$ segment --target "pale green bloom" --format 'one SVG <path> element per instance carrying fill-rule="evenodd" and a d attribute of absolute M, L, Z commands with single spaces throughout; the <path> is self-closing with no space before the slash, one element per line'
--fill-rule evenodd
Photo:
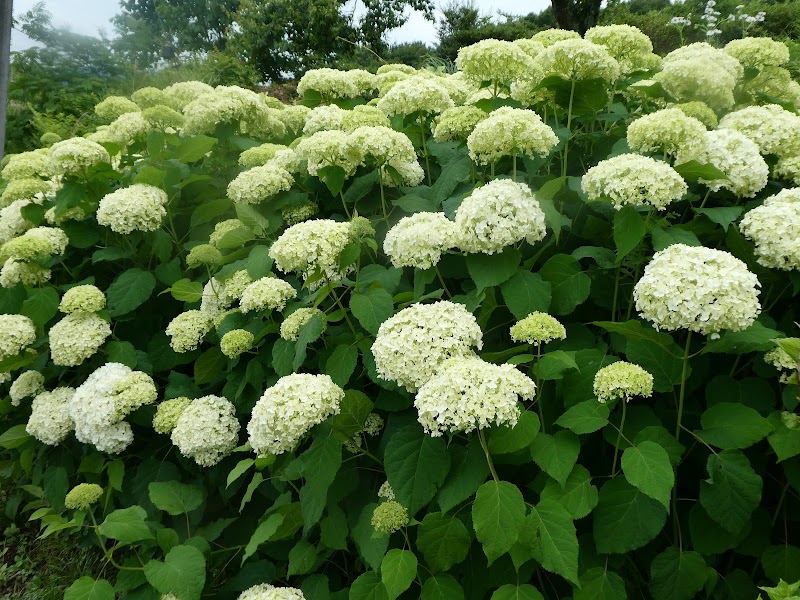
<path fill-rule="evenodd" d="M 220 348 L 223 354 L 230 358 L 236 358 L 253 347 L 254 335 L 248 331 L 241 329 L 235 329 L 226 333 L 221 339 L 220 344 Z"/>
<path fill-rule="evenodd" d="M 409 517 L 407 510 L 396 501 L 388 501 L 380 504 L 375 508 L 371 520 L 371 524 L 376 532 L 382 534 L 387 535 L 399 530 L 408 525 Z"/>
<path fill-rule="evenodd" d="M 156 413 L 153 418 L 153 428 L 157 433 L 166 434 L 170 434 L 175 427 L 180 416 L 193 400 L 185 396 L 172 399 L 166 400 L 158 404 Z"/>
<path fill-rule="evenodd" d="M 299 339 L 300 329 L 316 315 L 321 317 L 323 324 L 323 329 L 326 325 L 326 321 L 325 314 L 317 308 L 301 308 L 296 310 L 284 319 L 280 327 L 280 335 L 284 340 L 291 341 L 296 341 Z"/>
<path fill-rule="evenodd" d="M 212 328 L 212 323 L 211 319 L 199 310 L 191 310 L 180 314 L 173 319 L 166 328 L 166 334 L 171 337 L 170 345 L 175 352 L 182 353 L 189 352 L 197 349 L 205 336 Z"/>
<path fill-rule="evenodd" d="M 653 376 L 638 365 L 622 361 L 618 361 L 600 369 L 594 377 L 593 390 L 598 400 L 602 403 L 620 399 L 628 402 L 636 396 L 651 397 L 653 389 Z"/>
<path fill-rule="evenodd" d="M 71 489 L 66 496 L 64 501 L 66 508 L 74 510 L 84 510 L 88 508 L 99 501 L 103 494 L 103 488 L 98 484 L 81 483 Z"/>
<path fill-rule="evenodd" d="M 212 267 L 220 264 L 223 259 L 222 253 L 214 246 L 210 244 L 200 244 L 193 247 L 186 258 L 186 263 L 189 268 L 195 268 L 201 266 L 207 266 Z"/>
<path fill-rule="evenodd" d="M 127 113 L 140 111 L 139 106 L 134 102 L 122 96 L 109 96 L 95 106 L 95 112 L 99 118 L 106 122 L 110 122 Z"/>
<path fill-rule="evenodd" d="M 64 313 L 85 312 L 97 312 L 104 309 L 106 304 L 106 298 L 103 292 L 95 286 L 87 284 L 73 287 L 66 292 L 62 298 L 59 306 L 59 310 Z"/>
<path fill-rule="evenodd" d="M 665 210 L 669 204 L 681 198 L 688 190 L 688 186 L 680 175 L 668 163 L 635 154 L 623 154 L 600 162 L 586 172 L 581 181 L 581 187 L 591 201 L 610 198 L 617 209 L 627 205 L 639 206 L 643 205 L 655 207 L 659 211 Z"/>
<path fill-rule="evenodd" d="M 532 313 L 511 327 L 510 334 L 513 341 L 537 345 L 550 342 L 557 339 L 566 339 L 566 331 L 563 325 L 556 319 L 550 315 L 539 311 Z"/>

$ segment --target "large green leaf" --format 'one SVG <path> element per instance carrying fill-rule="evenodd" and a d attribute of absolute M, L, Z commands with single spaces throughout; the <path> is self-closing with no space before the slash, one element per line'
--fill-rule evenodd
<path fill-rule="evenodd" d="M 24 301 L 19 314 L 29 317 L 37 326 L 43 326 L 57 314 L 60 300 L 58 294 L 54 288 L 35 288 L 28 291 L 28 298 Z"/>
<path fill-rule="evenodd" d="M 643 441 L 638 444 L 630 446 L 623 452 L 621 462 L 625 477 L 629 483 L 647 495 L 657 500 L 669 511 L 670 494 L 675 481 L 673 469 L 669 456 L 664 448 L 652 441 Z"/>
<path fill-rule="evenodd" d="M 604 554 L 622 554 L 644 546 L 658 535 L 665 523 L 667 512 L 659 502 L 649 497 L 628 483 L 623 478 L 617 477 L 606 482 L 599 491 L 599 503 L 593 512 L 593 534 L 597 552 Z"/>
<path fill-rule="evenodd" d="M 554 500 L 543 499 L 532 509 L 528 519 L 534 531 L 532 552 L 535 559 L 547 570 L 560 575 L 574 584 L 578 584 L 578 539 L 571 515 L 561 504 Z"/>
<path fill-rule="evenodd" d="M 476 285 L 478 290 L 502 284 L 507 281 L 518 271 L 521 255 L 514 247 L 508 247 L 501 252 L 489 255 L 479 253 L 467 255 L 466 263 L 469 274 Z"/>
<path fill-rule="evenodd" d="M 587 274 L 582 272 L 579 261 L 570 255 L 558 254 L 549 259 L 540 269 L 539 274 L 543 279 L 551 284 L 552 293 L 551 306 L 552 313 L 556 315 L 567 315 L 573 312 L 575 308 L 588 298 L 591 285 L 591 280 Z"/>
<path fill-rule="evenodd" d="M 387 591 L 390 600 L 394 600 L 401 594 L 410 587 L 416 576 L 417 572 L 417 559 L 413 552 L 408 550 L 392 549 L 385 555 L 381 564 L 381 579 Z"/>
<path fill-rule="evenodd" d="M 573 600 L 627 600 L 627 595 L 624 582 L 620 576 L 615 573 L 603 568 L 595 567 L 584 573 L 580 578 L 581 588 L 574 590 Z"/>
<path fill-rule="evenodd" d="M 465 525 L 456 517 L 434 512 L 428 513 L 418 527 L 416 544 L 423 556 L 431 572 L 448 571 L 452 566 L 461 562 L 467 557 L 471 540 L 470 534 Z"/>
<path fill-rule="evenodd" d="M 349 593 L 349 600 L 389 600 L 389 596 L 385 587 L 377 573 L 372 571 L 361 574 L 352 584 Z"/>
<path fill-rule="evenodd" d="M 156 284 L 156 280 L 153 274 L 137 267 L 125 271 L 114 280 L 106 291 L 108 306 L 108 312 L 111 317 L 116 317 L 124 315 L 136 309 L 151 296 Z"/>
<path fill-rule="evenodd" d="M 191 512 L 200 506 L 203 500 L 203 490 L 198 486 L 185 484 L 175 481 L 167 481 L 163 482 L 153 482 L 149 484 L 149 497 L 155 506 L 171 515 L 178 515 Z"/>
<path fill-rule="evenodd" d="M 509 310 L 516 319 L 521 320 L 533 312 L 548 312 L 551 300 L 551 284 L 543 280 L 539 274 L 523 270 L 519 270 L 500 286 L 502 296 Z"/>
<path fill-rule="evenodd" d="M 421 600 L 464 600 L 464 592 L 461 586 L 455 578 L 450 575 L 444 574 L 437 574 L 425 580 L 422 589 Z"/>
<path fill-rule="evenodd" d="M 311 446 L 286 468 L 286 475 L 293 478 L 302 476 L 306 481 L 299 493 L 301 509 L 306 530 L 318 522 L 326 505 L 328 490 L 340 468 L 342 461 L 342 452 L 340 443 L 332 437 L 320 437 L 315 439 Z"/>
<path fill-rule="evenodd" d="M 540 434 L 535 438 L 531 446 L 531 456 L 539 467 L 563 486 L 575 466 L 580 450 L 580 443 L 578 437 L 570 431 L 558 431 L 554 435 Z"/>
<path fill-rule="evenodd" d="M 529 584 L 523 584 L 519 585 L 511 584 L 505 584 L 493 592 L 490 600 L 544 600 L 542 594 L 533 586 Z"/>
<path fill-rule="evenodd" d="M 608 424 L 609 410 L 608 406 L 604 403 L 599 402 L 595 399 L 591 399 L 577 404 L 570 408 L 556 420 L 556 424 L 572 431 L 577 434 L 586 434 L 595 432 Z"/>
<path fill-rule="evenodd" d="M 782 544 L 767 547 L 761 556 L 761 562 L 765 573 L 775 584 L 781 579 L 788 582 L 793 582 L 800 581 L 800 548 L 792 545 Z"/>
<path fill-rule="evenodd" d="M 167 554 L 163 562 L 152 559 L 144 565 L 144 574 L 150 584 L 162 594 L 173 594 L 184 600 L 199 600 L 204 589 L 206 576 L 206 567 L 204 555 L 196 548 L 188 545 L 180 545 L 172 548 Z"/>
<path fill-rule="evenodd" d="M 381 324 L 393 314 L 393 303 L 391 295 L 382 288 L 372 288 L 363 293 L 352 294 L 350 301 L 350 308 L 352 313 L 363 327 L 372 335 L 376 335 Z"/>
<path fill-rule="evenodd" d="M 300 539 L 290 551 L 288 557 L 287 576 L 298 575 L 310 573 L 317 561 L 317 551 L 315 546 L 307 541 Z"/>
<path fill-rule="evenodd" d="M 116 510 L 107 515 L 104 521 L 98 526 L 98 532 L 104 536 L 114 539 L 125 544 L 132 544 L 139 541 L 153 539 L 153 535 L 145 522 L 146 512 L 139 506 L 133 506 L 128 508 Z"/>
<path fill-rule="evenodd" d="M 242 564 L 255 553 L 260 545 L 267 541 L 275 535 L 284 520 L 284 515 L 273 513 L 266 518 L 253 532 L 244 550 L 242 558 Z"/>
<path fill-rule="evenodd" d="M 647 230 L 644 220 L 635 207 L 631 205 L 626 205 L 617 211 L 614 217 L 614 239 L 617 250 L 617 261 L 619 262 L 626 256 L 635 249 L 644 238 Z"/>
<path fill-rule="evenodd" d="M 563 486 L 552 479 L 548 480 L 541 494 L 541 500 L 550 500 L 558 503 L 566 509 L 573 519 L 580 519 L 590 514 L 598 502 L 598 490 L 591 482 L 590 472 L 585 467 L 576 464 Z"/>
<path fill-rule="evenodd" d="M 452 443 L 448 449 L 452 459 L 451 468 L 445 481 L 435 499 L 443 512 L 447 512 L 454 507 L 474 495 L 481 484 L 485 482 L 489 474 L 489 467 L 479 442 L 473 436 L 466 448 Z"/>
<path fill-rule="evenodd" d="M 774 339 L 784 337 L 781 332 L 765 326 L 757 320 L 749 328 L 739 331 L 725 331 L 718 339 L 710 340 L 703 352 L 716 353 L 741 354 L 758 351 L 767 351 L 774 348 Z"/>
<path fill-rule="evenodd" d="M 114 588 L 109 582 L 104 579 L 96 580 L 89 576 L 84 576 L 74 582 L 64 591 L 64 600 L 115 600 Z"/>
<path fill-rule="evenodd" d="M 710 455 L 707 462 L 708 479 L 700 482 L 700 501 L 707 514 L 726 530 L 732 533 L 740 532 L 760 502 L 763 483 L 761 477 L 755 472 L 746 456 L 739 451 L 731 450 Z"/>
<path fill-rule="evenodd" d="M 758 442 L 772 432 L 773 426 L 754 409 L 737 403 L 723 402 L 712 406 L 701 415 L 702 430 L 695 433 L 708 444 L 724 449 L 740 449 L 749 447 Z"/>
<path fill-rule="evenodd" d="M 481 543 L 490 564 L 502 555 L 509 551 L 516 541 L 525 517 L 526 508 L 522 494 L 516 486 L 508 482 L 502 481 L 489 481 L 478 489 L 472 509 L 473 524 L 477 538 Z"/>
<path fill-rule="evenodd" d="M 528 411 L 523 411 L 517 423 L 514 427 L 503 426 L 491 428 L 489 432 L 488 445 L 489 449 L 492 454 L 505 454 L 515 452 L 529 446 L 539 432 L 540 426 L 539 418 L 535 413 Z"/>
<path fill-rule="evenodd" d="M 667 392 L 672 391 L 673 387 L 681 382 L 683 367 L 682 355 L 684 351 L 674 343 L 666 345 L 650 341 L 631 339 L 627 343 L 625 352 L 630 362 L 637 364 L 653 375 L 654 382 L 653 387 L 654 391 Z M 687 378 L 691 372 L 690 366 L 687 370 Z"/>
<path fill-rule="evenodd" d="M 674 547 L 669 547 L 652 561 L 650 568 L 651 578 L 649 588 L 655 600 L 692 600 L 703 587 L 708 576 L 708 568 L 703 558 L 699 553 L 690 551 L 682 551 Z"/>
<path fill-rule="evenodd" d="M 333 381 L 341 387 L 346 386 L 356 368 L 358 359 L 358 348 L 354 345 L 343 344 L 336 347 L 325 363 L 324 373 L 330 376 Z"/>
<path fill-rule="evenodd" d="M 450 468 L 450 456 L 447 451 L 446 444 L 442 438 L 434 438 L 425 434 L 419 425 L 410 425 L 393 434 L 386 447 L 384 455 L 384 466 L 388 480 L 394 491 L 397 501 L 408 509 L 409 515 L 414 515 L 434 497 L 438 488 L 444 481 Z"/>
<path fill-rule="evenodd" d="M 218 139 L 211 137 L 202 135 L 198 135 L 184 140 L 172 153 L 172 157 L 182 162 L 187 163 L 198 161 L 206 155 L 213 148 Z"/>

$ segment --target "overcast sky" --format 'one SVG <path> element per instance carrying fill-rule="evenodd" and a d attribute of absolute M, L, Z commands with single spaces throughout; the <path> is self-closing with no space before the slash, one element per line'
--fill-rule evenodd
<path fill-rule="evenodd" d="M 109 19 L 119 11 L 118 0 L 46 0 L 46 8 L 53 16 L 53 21 L 56 26 L 65 26 L 79 33 L 97 36 L 101 29 L 111 36 L 114 32 Z M 541 11 L 549 5 L 549 0 L 476 0 L 476 3 L 484 14 L 495 16 L 500 12 L 512 14 L 524 14 Z M 411 16 L 405 26 L 393 32 L 390 36 L 391 42 L 403 42 L 420 40 L 429 43 L 435 43 L 435 25 L 423 19 L 418 13 Z M 14 31 L 12 37 L 12 50 L 20 50 L 31 45 L 22 33 Z M 14 0 L 14 13 L 18 15 L 32 8 L 38 0 Z M 436 5 L 443 5 L 442 0 L 438 0 Z"/>

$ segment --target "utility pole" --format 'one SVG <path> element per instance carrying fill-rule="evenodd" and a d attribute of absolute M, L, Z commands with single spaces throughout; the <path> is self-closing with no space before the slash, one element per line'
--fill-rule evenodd
<path fill-rule="evenodd" d="M 12 25 L 13 5 L 13 0 L 0 0 L 0 162 L 4 156 L 6 136 L 6 126 L 8 102 L 8 89 L 10 69 L 10 49 Z"/>

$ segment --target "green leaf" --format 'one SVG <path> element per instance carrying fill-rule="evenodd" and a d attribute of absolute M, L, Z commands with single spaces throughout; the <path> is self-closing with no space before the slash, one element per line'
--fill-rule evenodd
<path fill-rule="evenodd" d="M 453 566 L 463 561 L 467 556 L 471 540 L 470 534 L 465 525 L 456 517 L 434 512 L 427 514 L 418 527 L 416 543 L 417 548 L 421 551 L 428 566 L 433 572 L 449 570 Z"/>
<path fill-rule="evenodd" d="M 220 249 L 239 249 L 246 245 L 247 242 L 254 240 L 256 236 L 249 227 L 239 227 L 227 232 L 215 243 L 216 247 Z"/>
<path fill-rule="evenodd" d="M 559 431 L 553 435 L 539 433 L 531 446 L 531 455 L 535 463 L 544 471 L 563 486 L 575 466 L 580 450 L 580 443 L 578 437 L 570 431 Z"/>
<path fill-rule="evenodd" d="M 352 313 L 363 327 L 372 335 L 376 335 L 381 324 L 393 315 L 393 301 L 391 296 L 386 290 L 379 288 L 373 288 L 364 293 L 356 293 L 351 295 L 350 304 L 350 308 Z"/>
<path fill-rule="evenodd" d="M 96 580 L 89 576 L 84 576 L 74 582 L 64 591 L 64 600 L 115 600 L 114 588 L 109 582 L 104 579 Z"/>
<path fill-rule="evenodd" d="M 333 437 L 323 437 L 315 439 L 310 447 L 286 468 L 287 474 L 292 467 L 296 467 L 299 475 L 305 479 L 305 483 L 300 491 L 300 504 L 306 530 L 318 522 L 326 505 L 328 490 L 340 468 L 342 460 L 341 446 Z"/>
<path fill-rule="evenodd" d="M 25 424 L 19 424 L 7 429 L 0 437 L 0 446 L 7 449 L 12 449 L 17 448 L 25 444 L 28 440 L 33 439 L 31 435 L 27 433 Z"/>
<path fill-rule="evenodd" d="M 325 184 L 333 197 L 339 196 L 343 188 L 347 176 L 345 170 L 341 167 L 337 165 L 329 165 L 318 170 L 318 176 Z"/>
<path fill-rule="evenodd" d="M 193 511 L 201 505 L 203 500 L 203 490 L 198 486 L 185 484 L 175 481 L 166 481 L 162 482 L 151 482 L 148 487 L 150 500 L 156 507 L 174 516 L 179 515 Z"/>
<path fill-rule="evenodd" d="M 769 546 L 763 553 L 761 557 L 761 563 L 765 573 L 769 579 L 776 583 L 782 580 L 789 582 L 793 582 L 800 581 L 800 548 L 790 545 L 782 545 L 778 546 Z"/>
<path fill-rule="evenodd" d="M 617 250 L 617 261 L 618 263 L 638 246 L 644 238 L 647 230 L 644 220 L 635 207 L 630 205 L 626 205 L 616 212 L 613 223 L 614 239 Z"/>
<path fill-rule="evenodd" d="M 757 320 L 749 328 L 739 331 L 725 331 L 717 340 L 710 340 L 703 352 L 713 353 L 744 354 L 750 352 L 771 350 L 775 345 L 773 340 L 783 337 L 783 334 L 779 331 L 766 327 Z"/>
<path fill-rule="evenodd" d="M 133 506 L 123 509 L 118 509 L 108 514 L 103 522 L 98 527 L 98 532 L 104 536 L 118 541 L 124 544 L 132 544 L 139 541 L 153 539 L 153 535 L 145 522 L 146 512 L 139 506 Z"/>
<path fill-rule="evenodd" d="M 303 593 L 303 597 L 309 600 L 330 600 L 330 594 L 328 576 L 316 574 L 305 578 L 301 584 L 300 588 Z"/>
<path fill-rule="evenodd" d="M 350 205 L 354 205 L 359 200 L 367 195 L 373 188 L 378 181 L 381 173 L 376 169 L 366 174 L 356 178 L 352 181 L 348 189 L 344 194 L 345 202 Z"/>
<path fill-rule="evenodd" d="M 194 363 L 194 377 L 196 385 L 204 385 L 210 383 L 220 374 L 227 364 L 228 359 L 222 352 L 219 347 L 215 346 L 207 350 L 200 355 Z"/>
<path fill-rule="evenodd" d="M 516 486 L 508 482 L 502 481 L 489 481 L 478 489 L 472 509 L 473 524 L 477 538 L 481 542 L 484 551 L 490 564 L 510 550 L 516 541 L 525 518 L 526 508 L 522 494 Z"/>
<path fill-rule="evenodd" d="M 340 409 L 338 414 L 331 417 L 328 421 L 332 429 L 342 441 L 351 439 L 357 432 L 361 430 L 368 416 L 372 412 L 373 406 L 373 402 L 362 392 L 355 390 L 346 390 L 344 398 L 340 403 Z"/>
<path fill-rule="evenodd" d="M 107 354 L 109 361 L 123 364 L 133 369 L 137 365 L 138 359 L 137 352 L 134 346 L 129 342 L 110 341 L 106 346 L 105 350 Z"/>
<path fill-rule="evenodd" d="M 406 507 L 410 516 L 414 515 L 434 497 L 438 488 L 444 481 L 450 468 L 450 458 L 444 440 L 426 435 L 419 425 L 410 425 L 394 433 L 386 447 L 384 455 L 384 468 L 389 482 L 399 503 Z"/>
<path fill-rule="evenodd" d="M 124 315 L 136 309 L 151 296 L 156 284 L 154 275 L 137 267 L 127 270 L 114 280 L 106 291 L 108 306 L 108 312 L 111 317 L 116 317 Z"/>
<path fill-rule="evenodd" d="M 371 571 L 361 574 L 352 584 L 349 593 L 349 600 L 389 600 L 388 592 L 376 572 Z"/>
<path fill-rule="evenodd" d="M 702 244 L 694 233 L 680 227 L 669 227 L 665 230 L 657 225 L 652 227 L 651 232 L 651 239 L 654 251 L 659 251 L 675 244 L 683 244 L 691 246 L 701 246 Z"/>
<path fill-rule="evenodd" d="M 511 584 L 505 584 L 493 592 L 490 600 L 544 600 L 542 594 L 533 586 L 529 584 L 523 584 L 519 585 Z"/>
<path fill-rule="evenodd" d="M 28 291 L 28 298 L 24 301 L 19 314 L 29 317 L 37 326 L 43 326 L 57 314 L 60 301 L 59 296 L 55 289 L 51 288 L 35 288 Z"/>
<path fill-rule="evenodd" d="M 786 425 L 781 417 L 781 413 L 777 411 L 770 414 L 769 421 L 774 429 L 767 439 L 777 458 L 777 462 L 781 462 L 800 454 L 800 429 L 790 429 Z"/>
<path fill-rule="evenodd" d="M 282 514 L 274 513 L 270 515 L 261 523 L 258 526 L 252 534 L 244 550 L 242 560 L 242 564 L 251 556 L 255 553 L 259 546 L 270 539 L 278 530 L 284 519 Z"/>
<path fill-rule="evenodd" d="M 202 135 L 198 135 L 187 139 L 180 144 L 172 153 L 172 157 L 177 160 L 186 163 L 196 162 L 201 159 L 213 148 L 218 139 L 211 137 Z"/>
<path fill-rule="evenodd" d="M 449 575 L 445 574 L 439 574 L 431 577 L 426 580 L 422 587 L 421 600 L 464 600 L 464 593 L 462 588 L 456 579 Z"/>
<path fill-rule="evenodd" d="M 636 445 L 630 446 L 623 452 L 621 463 L 625 477 L 629 483 L 650 497 L 660 502 L 669 511 L 670 494 L 675 481 L 672 465 L 666 450 L 655 442 L 643 441 Z"/>
<path fill-rule="evenodd" d="M 384 555 L 388 547 L 390 536 L 376 536 L 375 531 L 371 523 L 372 515 L 378 503 L 369 503 L 362 509 L 357 522 L 351 531 L 351 535 L 356 544 L 359 553 L 364 562 L 373 569 L 377 570 Z"/>
<path fill-rule="evenodd" d="M 534 412 L 523 411 L 517 423 L 513 428 L 506 426 L 493 427 L 489 431 L 488 443 L 489 449 L 492 454 L 507 454 L 515 452 L 529 446 L 533 441 L 540 429 L 540 424 L 538 416 Z"/>
<path fill-rule="evenodd" d="M 250 458 L 244 459 L 238 462 L 236 466 L 230 472 L 227 477 L 226 487 L 230 487 L 232 483 L 240 478 L 249 468 L 255 464 L 255 460 Z"/>
<path fill-rule="evenodd" d="M 669 547 L 652 561 L 650 568 L 651 578 L 649 588 L 654 600 L 692 600 L 703 587 L 708 576 L 708 568 L 703 558 L 699 553 L 690 551 L 681 551 L 674 547 Z"/>
<path fill-rule="evenodd" d="M 514 247 L 507 247 L 502 252 L 489 255 L 480 253 L 468 254 L 466 258 L 466 265 L 470 276 L 476 285 L 478 291 L 487 288 L 499 285 L 507 281 L 518 271 L 521 255 Z"/>
<path fill-rule="evenodd" d="M 539 274 L 543 279 L 551 284 L 552 291 L 551 310 L 554 315 L 566 315 L 572 313 L 578 305 L 582 303 L 588 298 L 591 285 L 591 280 L 587 274 L 582 272 L 579 261 L 570 255 L 558 254 L 549 259 L 540 269 Z"/>
<path fill-rule="evenodd" d="M 606 482 L 600 490 L 598 504 L 593 513 L 593 535 L 597 551 L 602 554 L 622 554 L 642 547 L 655 538 L 664 526 L 667 513 L 659 502 L 645 495 L 622 478 L 618 477 Z"/>
<path fill-rule="evenodd" d="M 671 392 L 673 387 L 681 382 L 683 370 L 682 349 L 674 343 L 666 346 L 655 342 L 639 340 L 628 340 L 625 351 L 630 362 L 637 364 L 653 375 L 654 381 L 653 387 L 655 391 L 664 392 Z M 691 366 L 687 370 L 687 379 L 691 371 Z"/>
<path fill-rule="evenodd" d="M 263 235 L 270 230 L 270 221 L 253 205 L 241 203 L 235 203 L 235 207 L 236 217 L 249 229 L 259 235 Z M 258 278 L 251 274 L 254 279 Z M 261 246 L 254 246 L 257 248 Z"/>
<path fill-rule="evenodd" d="M 315 547 L 310 543 L 301 539 L 297 543 L 290 551 L 288 557 L 287 576 L 306 574 L 311 572 L 317 560 L 317 552 Z"/>
<path fill-rule="evenodd" d="M 601 403 L 593 399 L 576 404 L 570 408 L 555 421 L 556 424 L 577 434 L 586 434 L 595 432 L 608 424 L 609 408 L 605 403 Z"/>
<path fill-rule="evenodd" d="M 452 443 L 448 450 L 451 455 L 452 463 L 449 473 L 436 498 L 440 508 L 443 512 L 447 512 L 454 507 L 472 496 L 489 475 L 489 469 L 482 449 L 478 441 L 473 437 L 465 448 Z"/>
<path fill-rule="evenodd" d="M 381 579 L 388 593 L 389 600 L 394 600 L 401 594 L 410 587 L 416 576 L 418 564 L 416 556 L 410 550 L 391 549 L 385 556 L 381 564 Z"/>
<path fill-rule="evenodd" d="M 578 541 L 576 532 L 570 513 L 556 501 L 544 499 L 531 509 L 531 513 L 528 518 L 534 530 L 533 556 L 545 569 L 561 576 L 575 584 L 579 584 L 578 577 Z"/>
<path fill-rule="evenodd" d="M 549 282 L 545 282 L 539 274 L 523 270 L 519 270 L 509 279 L 500 285 L 502 295 L 508 309 L 517 320 L 521 320 L 533 312 L 548 312 L 551 300 L 551 286 Z"/>
<path fill-rule="evenodd" d="M 747 457 L 739 451 L 727 450 L 717 454 L 710 455 L 707 462 L 708 480 L 701 481 L 699 500 L 708 515 L 722 527 L 733 534 L 739 532 L 749 520 L 752 513 L 760 503 L 763 483 L 761 477 L 753 470 Z"/>
<path fill-rule="evenodd" d="M 357 365 L 358 357 L 358 350 L 355 345 L 343 344 L 336 347 L 325 363 L 324 373 L 330 376 L 334 383 L 341 387 L 346 386 L 353 374 Z"/>
<path fill-rule="evenodd" d="M 695 433 L 707 443 L 726 450 L 747 448 L 758 442 L 773 431 L 773 426 L 754 409 L 737 403 L 723 402 L 712 406 L 703 413 L 701 417 L 702 430 Z"/>
<path fill-rule="evenodd" d="M 200 600 L 206 580 L 206 567 L 204 555 L 197 548 L 187 545 L 180 545 L 172 548 L 165 557 L 164 562 L 151 559 L 144 567 L 144 573 L 147 580 L 156 590 L 163 594 L 173 594 L 184 600 Z"/>
<path fill-rule="evenodd" d="M 452 195 L 459 183 L 466 181 L 469 178 L 472 171 L 472 160 L 467 156 L 462 156 L 452 161 L 443 168 L 441 173 L 431 188 L 430 193 L 430 198 L 435 202 L 437 207 L 441 206 L 442 202 Z"/>
<path fill-rule="evenodd" d="M 575 360 L 575 352 L 571 351 L 555 350 L 542 355 L 535 365 L 534 372 L 540 380 L 545 381 L 562 379 L 567 371 L 572 370 L 577 370 L 578 366 Z"/>
<path fill-rule="evenodd" d="M 551 500 L 558 503 L 566 509 L 573 519 L 580 519 L 590 514 L 598 502 L 598 490 L 591 482 L 590 472 L 582 466 L 576 464 L 566 481 L 563 487 L 554 480 L 549 479 L 541 493 L 540 500 Z"/>
<path fill-rule="evenodd" d="M 586 571 L 580 579 L 581 588 L 574 590 L 573 600 L 627 600 L 627 595 L 624 582 L 620 576 L 615 573 L 599 567 Z"/>
<path fill-rule="evenodd" d="M 655 442 L 667 451 L 671 464 L 675 467 L 679 464 L 684 451 L 685 447 L 676 440 L 673 433 L 671 433 L 661 426 L 646 426 L 638 432 L 633 440 L 633 444 L 637 445 L 644 441 L 648 441 Z"/>
<path fill-rule="evenodd" d="M 738 206 L 732 206 L 730 207 L 702 208 L 693 208 L 694 212 L 700 214 L 704 215 L 713 222 L 722 226 L 725 232 L 727 232 L 730 225 L 737 220 L 744 210 L 744 207 Z"/>
<path fill-rule="evenodd" d="M 322 315 L 318 313 L 312 316 L 309 320 L 300 327 L 298 338 L 294 346 L 294 355 L 292 363 L 292 369 L 297 372 L 303 364 L 307 356 L 307 349 L 308 345 L 318 340 L 322 334 L 325 328 L 325 322 Z"/>
<path fill-rule="evenodd" d="M 689 513 L 689 525 L 693 550 L 705 555 L 721 554 L 739 545 L 752 530 L 751 523 L 747 523 L 741 531 L 734 534 L 724 529 L 712 519 L 708 515 L 699 502 L 695 502 Z"/>
<path fill-rule="evenodd" d="M 728 178 L 726 174 L 717 168 L 710 164 L 705 163 L 701 163 L 695 160 L 691 160 L 673 167 L 687 182 L 695 183 L 698 179 L 711 180 L 727 180 Z"/>

